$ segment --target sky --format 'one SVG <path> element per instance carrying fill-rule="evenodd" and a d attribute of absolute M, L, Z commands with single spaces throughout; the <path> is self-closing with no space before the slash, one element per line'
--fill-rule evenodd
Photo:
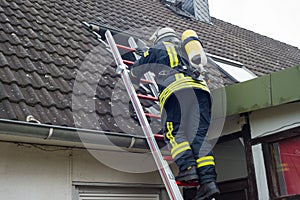
<path fill-rule="evenodd" d="M 238 26 L 255 32 L 294 46 L 298 47 L 300 50 L 300 0 L 284 0 L 286 1 L 278 0 L 208 0 L 209 4 L 210 14 L 211 16 L 230 23 Z"/>

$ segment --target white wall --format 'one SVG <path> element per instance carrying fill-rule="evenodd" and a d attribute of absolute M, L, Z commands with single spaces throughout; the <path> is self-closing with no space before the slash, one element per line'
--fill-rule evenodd
<path fill-rule="evenodd" d="M 19 200 L 19 199 L 42 200 L 72 200 L 72 181 L 81 182 L 108 183 L 121 183 L 125 184 L 129 183 L 138 184 L 162 184 L 158 172 L 140 173 L 127 173 L 116 170 L 106 166 L 96 159 L 85 149 L 74 149 L 70 148 L 40 145 L 22 144 L 18 144 L 6 142 L 0 142 L 0 199 Z M 143 165 L 147 165 L 147 161 L 143 161 Z M 130 165 L 129 160 L 127 165 Z"/>
<path fill-rule="evenodd" d="M 126 157 L 126 153 L 117 152 L 114 154 L 107 154 L 111 156 L 106 160 L 114 160 L 113 164 L 109 167 L 105 165 L 101 161 L 101 157 L 95 158 L 97 156 L 94 151 L 91 155 L 87 150 L 81 149 L 73 149 L 73 168 L 72 177 L 73 181 L 94 182 L 127 183 L 133 183 L 156 184 L 162 184 L 160 176 L 158 172 L 153 172 L 141 173 L 142 169 L 137 169 L 136 172 L 140 171 L 140 173 L 127 173 L 126 170 L 130 170 L 133 168 L 143 168 L 143 165 L 153 162 L 149 162 L 146 160 L 142 160 L 138 163 L 134 162 L 130 159 Z M 123 168 L 123 172 L 116 169 L 118 163 L 121 167 L 125 165 Z M 97 152 L 104 155 L 110 152 L 101 151 Z M 120 155 L 124 158 L 125 159 L 120 159 Z"/>
<path fill-rule="evenodd" d="M 42 200 L 54 200 L 71 199 L 71 186 L 70 188 L 71 181 L 69 171 L 70 166 L 69 165 L 70 161 L 69 156 L 69 150 L 47 151 L 28 145 L 21 145 L 10 143 L 0 142 L 0 186 L 1 199 L 19 200 L 19 199 Z"/>
<path fill-rule="evenodd" d="M 252 112 L 250 115 L 250 123 L 252 138 L 256 138 L 259 137 L 269 135 L 286 130 L 299 126 L 300 126 L 300 102 L 294 102 L 296 103 L 292 103 L 281 105 L 282 106 L 273 107 Z"/>

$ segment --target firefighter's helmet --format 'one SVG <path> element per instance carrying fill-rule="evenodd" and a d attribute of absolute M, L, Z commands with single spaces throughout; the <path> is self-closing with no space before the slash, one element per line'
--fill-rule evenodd
<path fill-rule="evenodd" d="M 155 44 L 161 41 L 169 41 L 171 42 L 173 40 L 179 40 L 177 35 L 176 34 L 175 30 L 169 27 L 164 27 L 166 28 L 161 28 L 157 29 L 154 33 L 150 38 L 151 41 Z"/>

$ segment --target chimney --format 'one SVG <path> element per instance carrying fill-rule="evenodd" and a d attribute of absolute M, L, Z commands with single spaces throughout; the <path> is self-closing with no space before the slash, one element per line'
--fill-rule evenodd
<path fill-rule="evenodd" d="M 208 0 L 182 0 L 182 10 L 189 12 L 191 15 L 195 16 L 196 19 L 203 22 L 210 23 L 211 23 L 211 18 L 209 13 L 209 9 Z"/>

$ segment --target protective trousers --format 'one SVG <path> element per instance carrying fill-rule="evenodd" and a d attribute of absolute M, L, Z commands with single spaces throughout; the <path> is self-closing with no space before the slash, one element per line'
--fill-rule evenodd
<path fill-rule="evenodd" d="M 162 113 L 162 121 L 164 124 L 164 128 L 165 140 L 171 152 L 173 158 L 178 166 L 180 171 L 183 171 L 192 166 L 197 166 L 197 171 L 199 178 L 199 183 L 202 184 L 214 181 L 215 183 L 216 179 L 215 164 L 212 152 L 212 147 L 209 143 L 206 137 L 211 118 L 211 98 L 209 93 L 200 89 L 195 89 L 192 88 L 188 89 L 184 89 L 174 92 L 168 99 L 164 106 Z"/>

